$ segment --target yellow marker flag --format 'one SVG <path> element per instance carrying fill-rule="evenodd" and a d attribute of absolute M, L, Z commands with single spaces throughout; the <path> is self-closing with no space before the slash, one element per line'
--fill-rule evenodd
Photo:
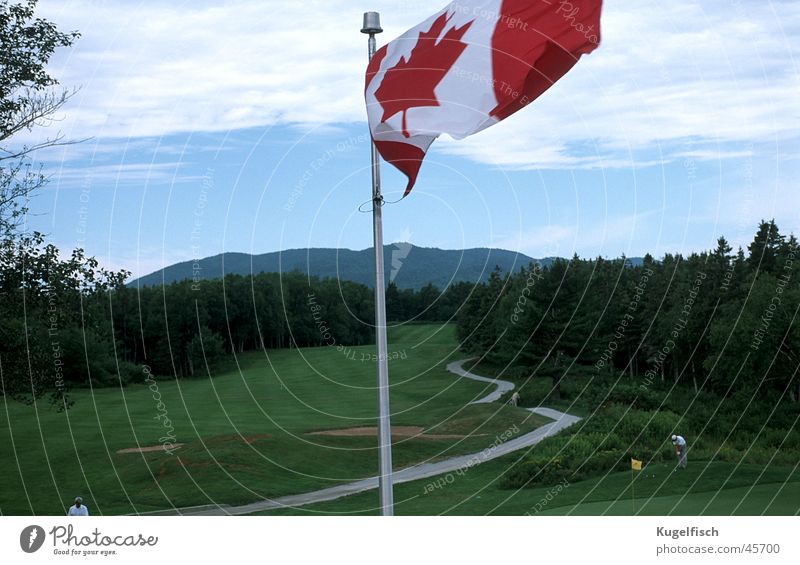
<path fill-rule="evenodd" d="M 634 470 L 639 470 L 639 472 L 642 468 L 642 461 L 631 458 L 631 469 Z"/>

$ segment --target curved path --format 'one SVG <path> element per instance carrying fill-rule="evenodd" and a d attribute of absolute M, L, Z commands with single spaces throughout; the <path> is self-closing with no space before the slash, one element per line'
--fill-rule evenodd
<path fill-rule="evenodd" d="M 485 396 L 469 404 L 477 404 L 494 402 L 500 399 L 502 395 L 514 389 L 515 385 L 512 382 L 480 376 L 469 372 L 464 369 L 462 365 L 471 359 L 467 359 L 459 361 L 453 362 L 447 365 L 447 370 L 459 376 L 482 382 L 488 383 L 496 385 L 496 389 Z"/>
<path fill-rule="evenodd" d="M 506 392 L 513 390 L 516 386 L 512 382 L 480 376 L 465 370 L 463 364 L 473 359 L 466 359 L 446 365 L 448 371 L 465 378 L 488 383 L 495 384 L 497 388 L 485 396 L 469 403 L 476 404 L 498 401 Z M 564 413 L 554 409 L 539 406 L 526 409 L 536 414 L 550 418 L 555 421 L 516 439 L 518 440 L 533 435 L 545 429 L 548 433 L 541 438 L 532 443 L 526 445 L 532 445 L 551 435 L 579 421 L 580 417 Z M 549 426 L 553 426 L 554 430 L 546 430 Z M 512 440 L 503 445 L 512 443 L 517 440 Z"/>
<path fill-rule="evenodd" d="M 531 446 L 575 423 L 582 418 L 548 408 L 536 407 L 527 409 L 536 414 L 551 418 L 553 421 L 519 437 L 489 447 L 480 452 L 468 455 L 459 456 L 433 463 L 424 463 L 393 472 L 392 477 L 394 484 L 413 481 L 464 469 Z M 298 506 L 327 501 L 373 489 L 378 488 L 378 477 L 371 477 L 362 480 L 301 494 L 284 496 L 239 506 L 211 505 L 183 508 L 167 511 L 148 512 L 142 514 L 155 515 L 242 515 L 266 510 Z M 447 364 L 447 370 L 461 377 L 497 385 L 496 389 L 484 397 L 469 403 L 474 404 L 497 401 L 504 393 L 514 389 L 514 384 L 510 382 L 476 375 L 465 370 L 462 366 L 467 359 Z"/>

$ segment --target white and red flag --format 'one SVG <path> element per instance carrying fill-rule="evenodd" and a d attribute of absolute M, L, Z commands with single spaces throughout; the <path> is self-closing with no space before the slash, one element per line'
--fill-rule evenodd
<path fill-rule="evenodd" d="M 458 140 L 480 131 L 504 119 L 533 101 L 573 67 L 581 56 L 594 50 L 599 45 L 601 0 L 461 0 L 451 3 L 441 11 L 378 50 L 367 68 L 365 94 L 370 130 L 379 153 L 408 177 L 406 196 L 413 187 L 427 148 L 443 132 Z"/>

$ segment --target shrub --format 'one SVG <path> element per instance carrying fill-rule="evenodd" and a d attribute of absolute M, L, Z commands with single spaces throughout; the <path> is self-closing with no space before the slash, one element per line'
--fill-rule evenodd
<path fill-rule="evenodd" d="M 118 365 L 118 371 L 119 381 L 124 385 L 135 383 L 140 383 L 144 382 L 147 376 L 140 365 L 139 365 L 125 361 L 120 361 Z"/>
<path fill-rule="evenodd" d="M 690 390 L 665 391 L 654 388 L 645 392 L 627 382 L 617 383 L 603 377 L 589 378 L 571 376 L 564 379 L 561 385 L 562 397 L 577 399 L 578 404 L 595 409 L 592 415 L 557 436 L 548 438 L 537 445 L 534 455 L 518 466 L 504 479 L 503 486 L 509 488 L 554 484 L 562 479 L 573 481 L 610 472 L 628 470 L 631 456 L 649 463 L 675 462 L 675 453 L 669 437 L 678 432 L 688 440 L 690 459 L 695 461 L 712 459 L 732 463 L 743 462 L 764 465 L 795 465 L 800 444 L 800 431 L 794 427 L 800 410 L 800 403 L 780 402 L 776 399 L 754 401 L 752 397 L 740 395 L 726 399 L 704 391 L 696 394 Z M 549 379 L 533 378 L 522 392 L 525 405 L 537 403 L 549 393 Z"/>
<path fill-rule="evenodd" d="M 514 489 L 543 485 L 555 484 L 567 480 L 581 480 L 584 475 L 574 473 L 570 467 L 564 464 L 560 458 L 551 458 L 539 456 L 531 459 L 515 467 L 504 478 L 501 486 L 505 488 Z"/>
<path fill-rule="evenodd" d="M 506 379 L 514 381 L 523 381 L 529 377 L 531 373 L 530 369 L 526 367 L 516 366 L 512 366 L 503 372 L 502 376 L 500 378 Z"/>

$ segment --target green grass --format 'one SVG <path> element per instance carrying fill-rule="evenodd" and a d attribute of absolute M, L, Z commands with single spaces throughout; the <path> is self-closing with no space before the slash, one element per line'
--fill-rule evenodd
<path fill-rule="evenodd" d="M 373 475 L 377 472 L 376 438 L 306 435 L 317 430 L 376 425 L 375 363 L 360 360 L 373 354 L 374 346 L 339 350 L 334 347 L 253 352 L 238 357 L 239 369 L 210 378 L 157 382 L 164 408 L 173 425 L 176 441 L 186 444 L 171 455 L 163 452 L 117 454 L 123 448 L 158 445 L 166 431 L 157 417 L 157 403 L 147 386 L 74 391 L 75 407 L 61 414 L 43 402 L 29 407 L 0 397 L 0 514 L 63 514 L 74 496 L 80 493 L 94 514 L 118 514 L 214 503 L 241 504 L 263 498 L 305 492 Z M 516 424 L 522 434 L 541 425 L 546 420 L 520 409 L 497 405 L 467 405 L 491 386 L 455 377 L 444 369 L 447 362 L 458 358 L 453 326 L 413 325 L 390 331 L 390 350 L 405 358 L 390 360 L 392 424 L 423 426 L 427 433 L 461 434 L 469 437 L 443 440 L 398 439 L 392 450 L 396 467 L 478 451 L 493 443 L 495 437 Z"/>
<path fill-rule="evenodd" d="M 76 494 L 82 495 L 94 514 L 119 514 L 215 503 L 236 505 L 268 497 L 306 492 L 374 475 L 377 469 L 376 438 L 306 435 L 317 430 L 375 425 L 374 363 L 359 360 L 372 354 L 373 346 L 340 350 L 330 347 L 250 353 L 238 357 L 239 369 L 207 379 L 158 381 L 158 389 L 175 429 L 176 441 L 186 444 L 172 455 L 162 452 L 118 454 L 120 448 L 157 445 L 165 430 L 155 418 L 158 409 L 151 390 L 144 386 L 74 391 L 75 406 L 66 413 L 55 412 L 45 402 L 33 407 L 0 400 L 0 514 L 62 514 Z M 427 433 L 461 434 L 469 437 L 443 440 L 397 439 L 393 451 L 395 468 L 481 450 L 515 424 L 522 434 L 546 421 L 523 410 L 495 404 L 468 406 L 469 402 L 494 387 L 458 378 L 445 371 L 446 363 L 458 358 L 453 326 L 409 325 L 390 332 L 390 350 L 406 358 L 391 361 L 393 424 L 423 426 Z M 463 514 L 622 515 L 634 513 L 630 472 L 614 472 L 580 481 L 515 490 L 502 489 L 503 477 L 514 468 L 522 453 L 484 463 L 461 474 L 454 473 L 395 486 L 396 513 L 402 515 Z M 671 464 L 650 464 L 635 480 L 635 512 L 646 515 L 796 514 L 800 509 L 800 474 L 794 467 L 693 460 L 686 472 L 671 473 Z M 377 514 L 378 496 L 375 490 L 330 502 L 263 514 Z"/>
<path fill-rule="evenodd" d="M 636 476 L 632 498 L 630 472 L 610 473 L 600 478 L 543 487 L 508 490 L 500 487 L 504 474 L 514 465 L 519 456 L 510 455 L 472 468 L 462 475 L 453 474 L 416 481 L 395 486 L 395 513 L 402 515 L 631 515 L 635 512 L 640 515 L 792 515 L 800 511 L 800 471 L 787 467 L 763 468 L 757 465 L 740 465 L 724 462 L 695 462 L 684 471 L 672 472 L 673 465 L 661 464 L 648 466 Z M 309 514 L 338 514 L 377 515 L 377 494 L 372 491 L 329 502 L 296 508 L 259 513 L 266 515 Z"/>

